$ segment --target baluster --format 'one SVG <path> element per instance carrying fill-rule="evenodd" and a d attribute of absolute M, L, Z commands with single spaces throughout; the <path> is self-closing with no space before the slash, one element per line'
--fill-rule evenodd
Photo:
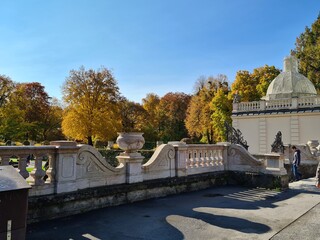
<path fill-rule="evenodd" d="M 199 160 L 198 167 L 203 167 L 203 155 L 201 150 L 199 153 Z"/>
<path fill-rule="evenodd" d="M 223 158 L 223 151 L 221 150 L 219 150 L 219 163 L 221 167 L 223 164 L 224 159 Z"/>
<path fill-rule="evenodd" d="M 33 177 L 35 185 L 43 185 L 44 183 L 43 177 L 45 176 L 45 172 L 42 168 L 42 159 L 41 157 L 39 158 L 35 156 L 35 164 L 34 168 L 31 173 L 32 178 Z"/>
<path fill-rule="evenodd" d="M 210 150 L 209 161 L 209 166 L 213 166 L 213 154 L 212 150 Z"/>
<path fill-rule="evenodd" d="M 220 165 L 219 164 L 218 160 L 219 161 L 218 151 L 216 150 L 215 150 L 214 154 L 215 158 L 214 156 L 215 161 L 214 159 L 215 165 L 216 166 Z"/>
<path fill-rule="evenodd" d="M 26 179 L 30 176 L 29 172 L 27 170 L 27 159 L 29 155 L 21 155 L 20 157 L 19 155 L 19 160 L 18 167 L 20 171 L 19 170 L 20 175 Z"/>
<path fill-rule="evenodd" d="M 208 167 L 208 161 L 207 150 L 205 150 L 204 155 L 203 167 Z"/>
<path fill-rule="evenodd" d="M 196 151 L 194 154 L 194 167 L 198 167 L 199 161 L 199 157 Z"/>
<path fill-rule="evenodd" d="M 50 154 L 48 155 L 49 167 L 46 173 L 47 173 L 48 177 L 46 181 L 47 182 L 52 182 L 50 183 L 54 182 L 56 170 L 55 169 L 55 158 Z"/>
<path fill-rule="evenodd" d="M 1 165 L 4 166 L 9 165 L 10 157 L 11 156 L 2 156 L 1 159 Z"/>

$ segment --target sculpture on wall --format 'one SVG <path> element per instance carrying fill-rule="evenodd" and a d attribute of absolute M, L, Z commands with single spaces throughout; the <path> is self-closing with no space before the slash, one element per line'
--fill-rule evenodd
<path fill-rule="evenodd" d="M 276 133 L 275 141 L 272 143 L 271 148 L 271 152 L 282 153 L 284 153 L 284 146 L 282 140 L 282 135 L 281 131 L 278 131 L 277 135 Z"/>
<path fill-rule="evenodd" d="M 238 129 L 233 128 L 231 125 L 226 122 L 225 121 L 226 137 L 227 141 L 233 144 L 239 144 L 243 146 L 247 151 L 249 147 L 247 144 L 247 141 L 243 139 L 242 132 Z"/>
<path fill-rule="evenodd" d="M 233 103 L 240 103 L 241 101 L 241 97 L 238 93 L 238 91 L 236 91 L 236 92 L 233 96 Z"/>

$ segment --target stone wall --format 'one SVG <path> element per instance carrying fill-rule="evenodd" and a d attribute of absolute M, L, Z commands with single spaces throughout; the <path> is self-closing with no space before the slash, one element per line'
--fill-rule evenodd
<path fill-rule="evenodd" d="M 205 173 L 196 175 L 192 175 L 184 177 L 179 177 L 151 180 L 139 183 L 128 184 L 124 184 L 84 189 L 73 192 L 56 194 L 57 195 L 48 195 L 37 197 L 29 197 L 28 223 L 63 217 L 105 207 L 115 206 L 128 203 L 154 198 L 163 197 L 174 194 L 193 191 L 214 187 L 230 185 L 241 185 L 253 187 L 283 188 L 287 182 L 287 176 L 275 176 L 271 174 L 264 174 L 230 171 L 223 171 L 221 172 Z"/>

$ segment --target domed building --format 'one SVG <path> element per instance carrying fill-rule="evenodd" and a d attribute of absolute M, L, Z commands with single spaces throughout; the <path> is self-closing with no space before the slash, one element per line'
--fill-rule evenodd
<path fill-rule="evenodd" d="M 284 69 L 269 85 L 266 95 L 260 101 L 252 102 L 246 102 L 234 103 L 232 115 L 233 127 L 241 131 L 249 146 L 249 151 L 253 153 L 266 153 L 271 152 L 271 144 L 274 142 L 276 134 L 281 130 L 282 136 L 282 140 L 284 144 L 305 144 L 310 140 L 318 140 L 320 137 L 320 128 L 316 127 L 320 124 L 320 97 L 317 93 L 315 88 L 311 81 L 303 75 L 298 72 L 298 60 L 293 56 L 289 56 L 284 59 Z"/>

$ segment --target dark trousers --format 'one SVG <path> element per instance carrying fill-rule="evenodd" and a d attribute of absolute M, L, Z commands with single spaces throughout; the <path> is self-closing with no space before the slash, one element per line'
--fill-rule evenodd
<path fill-rule="evenodd" d="M 292 166 L 292 172 L 294 176 L 295 180 L 300 180 L 302 175 L 298 170 L 298 166 L 294 164 Z"/>

